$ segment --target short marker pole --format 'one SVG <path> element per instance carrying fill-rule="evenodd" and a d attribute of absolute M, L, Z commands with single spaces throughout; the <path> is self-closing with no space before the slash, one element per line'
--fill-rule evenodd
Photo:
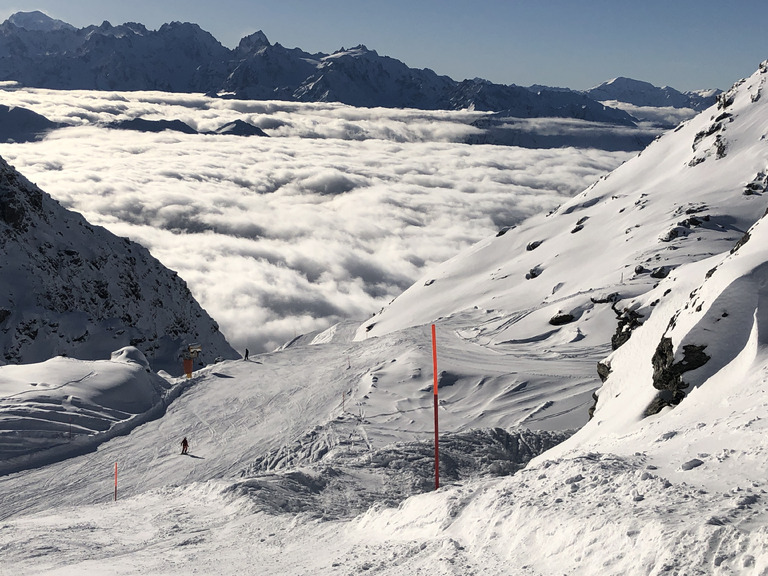
<path fill-rule="evenodd" d="M 438 425 L 438 375 L 437 360 L 436 337 L 436 329 L 433 323 L 431 327 L 432 335 L 433 374 L 433 389 L 434 411 L 434 427 L 435 439 L 434 443 L 435 451 L 435 489 L 439 489 L 439 448 Z"/>

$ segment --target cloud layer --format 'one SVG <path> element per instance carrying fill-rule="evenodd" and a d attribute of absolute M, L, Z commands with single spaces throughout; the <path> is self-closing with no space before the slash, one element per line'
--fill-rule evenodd
<path fill-rule="evenodd" d="M 342 318 L 365 319 L 437 264 L 498 229 L 559 204 L 632 155 L 624 152 L 565 149 L 538 150 L 460 143 L 478 130 L 469 125 L 480 113 L 352 108 L 338 105 L 220 100 L 200 96 L 158 93 L 63 92 L 40 90 L 0 90 L 0 103 L 25 107 L 71 127 L 53 132 L 42 142 L 0 145 L 0 155 L 64 205 L 85 215 L 88 220 L 144 244 L 167 266 L 177 271 L 235 347 L 265 352 L 300 334 L 326 328 Z M 132 132 L 105 128 L 105 123 L 134 118 L 181 120 L 203 132 L 240 118 L 264 129 L 272 138 Z"/>

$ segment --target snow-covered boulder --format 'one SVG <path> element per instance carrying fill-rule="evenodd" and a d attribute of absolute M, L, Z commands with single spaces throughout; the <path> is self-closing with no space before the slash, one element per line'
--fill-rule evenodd
<path fill-rule="evenodd" d="M 127 346 L 113 352 L 110 357 L 110 360 L 114 362 L 132 362 L 138 364 L 150 372 L 150 366 L 144 354 L 137 348 L 133 346 Z"/>

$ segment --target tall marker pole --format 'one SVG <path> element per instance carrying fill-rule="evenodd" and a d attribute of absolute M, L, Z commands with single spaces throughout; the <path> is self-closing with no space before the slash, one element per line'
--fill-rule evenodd
<path fill-rule="evenodd" d="M 115 462 L 115 468 L 114 477 L 115 475 L 114 482 L 114 500 L 116 503 L 117 497 L 118 475 L 118 464 L 119 463 Z"/>
<path fill-rule="evenodd" d="M 432 335 L 433 374 L 433 388 L 434 410 L 434 428 L 435 438 L 434 442 L 435 454 L 435 489 L 439 489 L 439 450 L 438 427 L 438 377 L 437 360 L 436 333 L 435 326 L 433 323 L 431 327 Z"/>

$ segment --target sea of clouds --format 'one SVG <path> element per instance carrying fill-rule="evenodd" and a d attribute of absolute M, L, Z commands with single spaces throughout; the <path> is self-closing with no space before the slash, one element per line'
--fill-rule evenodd
<path fill-rule="evenodd" d="M 470 124 L 484 113 L 356 108 L 337 104 L 243 101 L 154 92 L 49 91 L 6 87 L 0 91 L 0 104 L 29 108 L 69 127 L 53 131 L 40 142 L 0 144 L 0 155 L 65 206 L 83 214 L 91 222 L 146 245 L 156 257 L 186 280 L 193 294 L 220 325 L 233 347 L 267 352 L 298 335 L 324 329 L 342 319 L 364 320 L 426 273 L 427 268 L 448 259 L 475 242 L 536 213 L 552 209 L 634 154 L 590 149 L 532 149 L 463 143 L 480 132 Z M 139 117 L 150 120 L 180 120 L 204 133 L 239 118 L 263 129 L 272 137 L 137 132 L 107 128 L 107 123 Z"/>

